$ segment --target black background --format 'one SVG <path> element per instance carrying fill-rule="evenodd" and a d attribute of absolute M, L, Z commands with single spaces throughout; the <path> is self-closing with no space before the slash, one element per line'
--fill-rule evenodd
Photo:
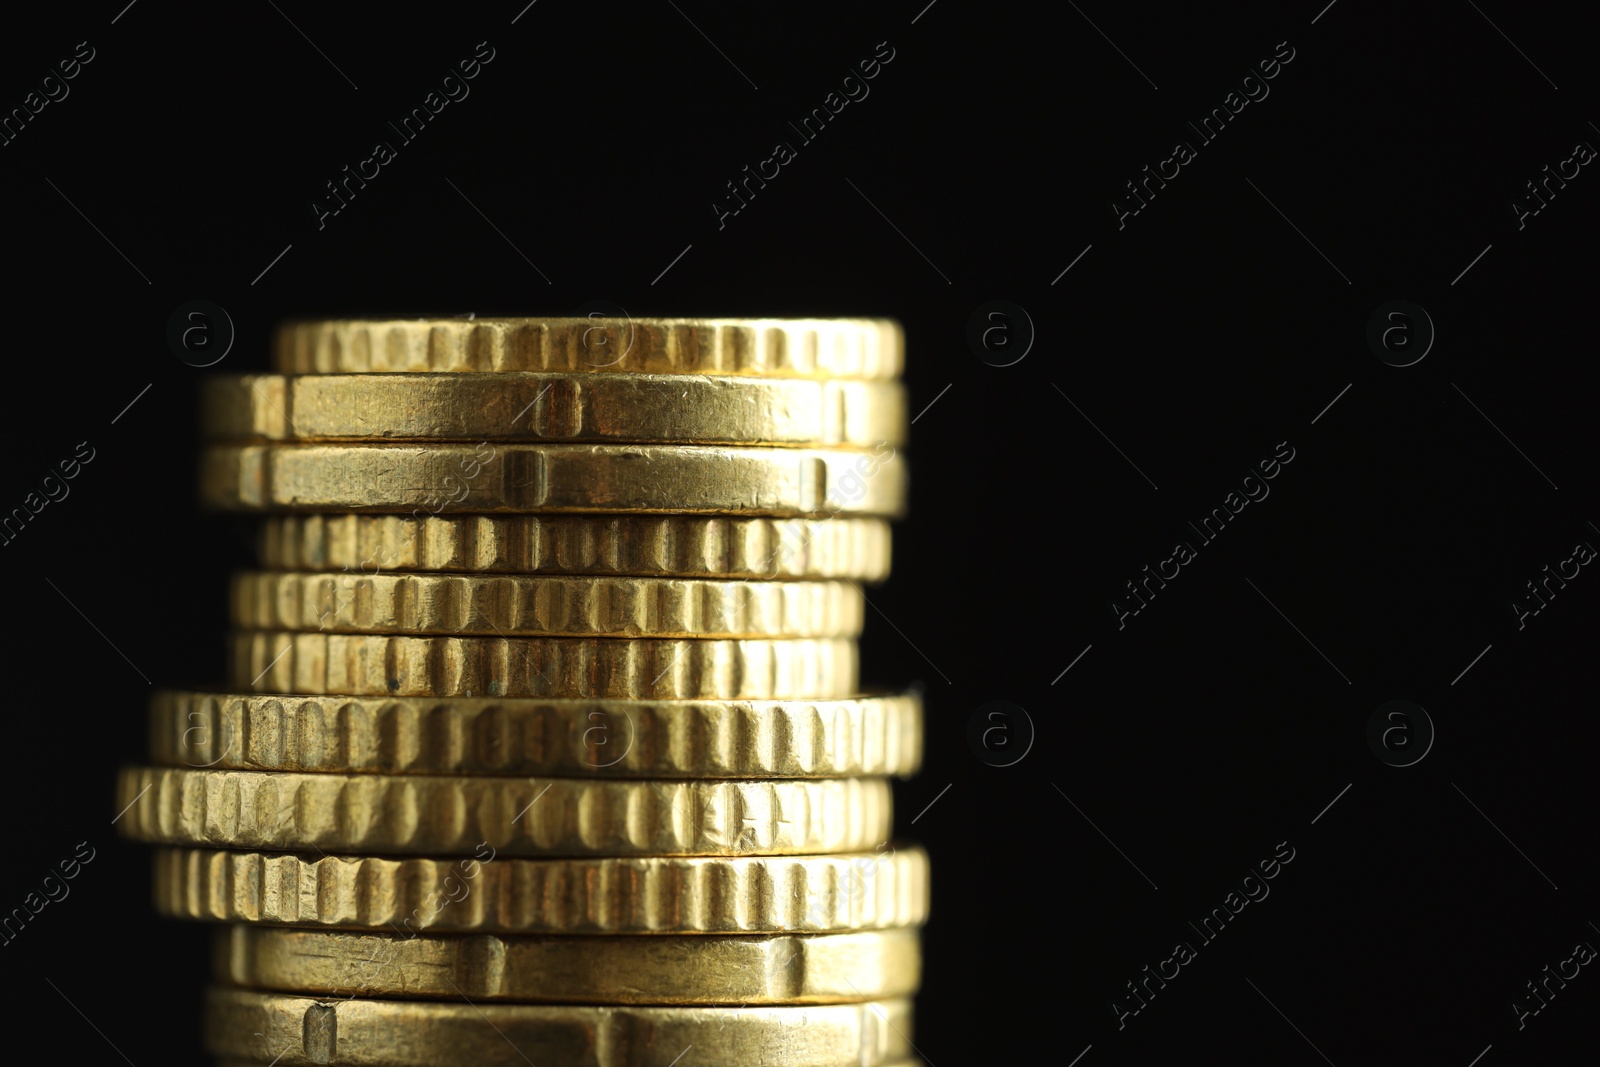
<path fill-rule="evenodd" d="M 9 604 L 3 910 L 88 840 L 96 859 L 0 952 L 8 1016 L 73 1060 L 197 1063 L 206 930 L 155 918 L 148 903 L 149 850 L 114 836 L 113 773 L 140 756 L 150 686 L 214 683 L 222 676 L 226 573 L 252 560 L 251 524 L 195 508 L 196 385 L 203 374 L 264 369 L 271 326 L 288 315 L 567 314 L 600 299 L 648 315 L 889 315 L 906 324 L 914 502 L 862 645 L 866 680 L 926 687 L 929 749 L 922 774 L 897 788 L 899 830 L 931 850 L 935 889 L 915 1043 L 936 1067 L 1030 1056 L 1091 1066 L 1172 1058 L 1282 1063 L 1592 1063 L 1600 977 L 1588 966 L 1519 1031 L 1511 1001 L 1583 940 L 1596 945 L 1594 652 L 1600 582 L 1587 567 L 1521 628 L 1509 602 L 1583 540 L 1600 546 L 1593 466 L 1595 177 L 1588 165 L 1520 228 L 1510 200 L 1581 141 L 1600 146 L 1590 33 L 1580 13 L 1502 4 L 1201 6 L 980 4 L 727 4 L 350 6 L 337 16 L 302 4 L 174 5 L 110 2 L 10 21 L 0 40 L 0 105 L 9 110 L 84 39 L 95 58 L 0 154 L 5 209 L 7 424 L 0 507 L 9 511 L 84 440 L 95 459 L 0 552 Z M 321 229 L 310 203 L 483 40 L 495 53 L 470 88 Z M 1121 629 L 1109 603 L 1284 441 L 1295 451 L 1269 488 Z M 1294 59 L 1121 230 L 1110 201 L 1285 40 Z M 1422 305 L 1438 331 L 1426 358 L 1403 369 L 1382 362 L 1364 340 L 1369 313 L 1393 298 Z M 238 335 L 209 372 L 182 363 L 164 339 L 172 310 L 194 298 L 224 306 Z M 1365 740 L 1373 709 L 1394 698 L 1424 706 L 1438 734 L 1420 763 L 1386 767 Z M 1038 734 L 1020 763 L 987 767 L 966 743 L 969 716 L 995 698 L 1024 706 Z M 1020 363 L 989 366 L 966 343 L 969 316 L 993 298 L 1025 307 L 1036 336 Z M 1295 856 L 1211 945 L 1189 929 L 1283 841 Z M 895 56 L 810 145 L 789 130 L 884 40 Z M 1186 939 L 1199 956 L 1120 1030 L 1111 1002 Z M 720 228 L 713 200 L 783 139 L 798 157 Z"/>

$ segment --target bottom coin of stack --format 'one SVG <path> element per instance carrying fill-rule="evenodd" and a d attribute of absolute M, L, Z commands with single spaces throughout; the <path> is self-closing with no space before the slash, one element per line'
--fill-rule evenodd
<path fill-rule="evenodd" d="M 439 935 L 401 941 L 390 935 L 233 927 L 217 941 L 216 978 L 236 985 L 210 993 L 208 1044 L 219 1055 L 250 1059 L 266 1048 L 288 1050 L 280 1062 L 434 1064 L 511 1062 L 511 1045 L 535 1063 L 619 1063 L 666 1066 L 698 1047 L 700 1063 L 889 1064 L 909 1056 L 909 996 L 917 982 L 916 933 L 902 930 L 814 936 L 594 938 Z"/>

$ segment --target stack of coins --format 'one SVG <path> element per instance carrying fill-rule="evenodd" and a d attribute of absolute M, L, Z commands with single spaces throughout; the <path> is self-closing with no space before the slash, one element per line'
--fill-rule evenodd
<path fill-rule="evenodd" d="M 204 390 L 202 496 L 212 507 L 265 513 L 259 570 L 234 576 L 229 684 L 223 692 L 161 692 L 151 704 L 151 766 L 126 769 L 119 780 L 120 829 L 156 845 L 155 905 L 165 915 L 220 922 L 206 1012 L 206 1049 L 228 1063 L 605 1067 L 887 1067 L 912 1061 L 910 1001 L 920 978 L 918 931 L 928 909 L 926 854 L 891 842 L 890 777 L 912 774 L 921 758 L 919 698 L 860 692 L 856 652 L 868 584 L 887 577 L 890 519 L 905 507 L 901 330 L 881 320 L 585 320 L 307 321 L 278 332 L 275 374 L 214 378 Z"/>

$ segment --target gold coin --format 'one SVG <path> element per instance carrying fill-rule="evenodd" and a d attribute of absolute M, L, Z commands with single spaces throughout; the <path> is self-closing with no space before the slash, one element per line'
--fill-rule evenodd
<path fill-rule="evenodd" d="M 274 339 L 274 367 L 284 373 L 495 371 L 586 373 L 714 374 L 783 378 L 893 379 L 903 366 L 903 331 L 894 321 L 867 319 L 645 319 L 592 317 L 535 319 L 522 318 L 309 321 L 281 326 Z"/>
<path fill-rule="evenodd" d="M 632 778 L 791 778 L 910 775 L 919 767 L 922 749 L 922 705 L 917 694 L 806 701 L 692 701 L 343 697 L 223 694 L 159 691 L 150 704 L 150 755 L 157 763 L 245 770 L 407 774 L 463 774 Z"/>
<path fill-rule="evenodd" d="M 212 439 L 331 440 L 470 440 L 855 447 L 903 443 L 907 424 L 905 392 L 899 383 L 831 380 L 780 380 L 698 375 L 579 374 L 465 374 L 435 375 L 236 375 L 202 380 L 202 434 Z"/>
<path fill-rule="evenodd" d="M 841 1003 L 911 995 L 917 990 L 920 973 L 919 937 L 915 929 L 800 936 L 517 937 L 482 934 L 405 936 L 233 925 L 216 931 L 213 955 L 214 977 L 220 982 L 243 987 L 307 994 L 582 1004 L 737 1005 Z"/>
<path fill-rule="evenodd" d="M 251 1060 L 224 1057 L 212 1059 L 215 1067 L 274 1067 L 271 1062 L 264 1060 Z M 926 1067 L 923 1061 L 916 1059 L 911 1059 L 883 1065 L 880 1067 Z"/>
<path fill-rule="evenodd" d="M 344 507 L 354 511 L 410 513 L 414 519 L 444 512 L 661 512 L 775 516 L 900 515 L 905 506 L 906 470 L 891 445 L 868 451 L 669 445 L 479 444 L 340 444 L 211 445 L 202 450 L 201 493 L 205 505 L 232 510 L 320 510 Z"/>
<path fill-rule="evenodd" d="M 883 520 L 866 518 L 808 519 L 743 518 L 665 515 L 446 516 L 343 515 L 274 515 L 262 517 L 261 565 L 286 570 L 498 572 L 769 579 L 838 578 L 877 582 L 887 577 L 890 565 L 890 526 Z"/>
<path fill-rule="evenodd" d="M 118 775 L 119 832 L 136 840 L 182 845 L 369 853 L 467 855 L 484 846 L 504 856 L 777 855 L 859 851 L 887 841 L 893 823 L 889 783 L 877 778 L 785 780 L 645 780 L 317 774 L 206 769 L 130 767 Z"/>
<path fill-rule="evenodd" d="M 245 631 L 233 634 L 229 684 L 254 692 L 351 695 L 691 699 L 833 699 L 855 695 L 858 684 L 857 647 L 849 638 L 794 640 L 428 637 Z"/>
<path fill-rule="evenodd" d="M 382 1065 L 386 1067 L 449 1067 L 464 1063 L 490 1067 L 524 1067 L 529 1063 L 559 1064 L 563 1067 L 672 1067 L 691 1049 L 698 1050 L 692 1062 L 703 1067 L 735 1067 L 780 1063 L 788 1067 L 873 1067 L 910 1055 L 911 1003 L 901 998 L 852 1004 L 742 1007 L 618 1007 L 491 1003 L 480 1005 L 463 998 L 449 1001 L 333 1000 L 212 986 L 206 993 L 204 1042 L 207 1052 L 222 1056 L 275 1057 L 280 1064 Z"/>
<path fill-rule="evenodd" d="M 719 580 L 632 577 L 388 574 L 360 575 L 307 572 L 242 572 L 231 583 L 231 621 L 243 628 L 373 633 L 635 637 L 855 637 L 862 631 L 864 604 L 861 587 L 848 582 Z"/>
<path fill-rule="evenodd" d="M 487 847 L 471 859 L 362 857 L 158 848 L 154 859 L 154 904 L 160 914 L 183 919 L 391 931 L 405 937 L 421 932 L 557 934 L 710 934 L 819 933 L 914 926 L 928 915 L 928 858 L 918 846 L 890 847 L 875 852 L 791 857 L 599 858 L 543 860 L 498 857 Z"/>

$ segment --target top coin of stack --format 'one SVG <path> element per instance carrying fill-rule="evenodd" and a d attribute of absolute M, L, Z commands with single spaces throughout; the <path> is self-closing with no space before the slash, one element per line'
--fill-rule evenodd
<path fill-rule="evenodd" d="M 919 848 L 892 845 L 888 776 L 909 776 L 921 760 L 922 719 L 917 696 L 860 693 L 855 642 L 864 620 L 863 584 L 888 576 L 890 520 L 906 507 L 901 329 L 885 320 L 638 320 L 589 318 L 304 322 L 276 337 L 276 374 L 214 378 L 204 386 L 202 497 L 210 506 L 265 514 L 260 570 L 234 576 L 228 690 L 159 693 L 150 707 L 151 767 L 125 769 L 118 785 L 124 832 L 158 845 L 156 905 L 164 914 L 220 922 L 206 1046 L 231 1062 L 439 1064 L 543 1062 L 609 1067 L 668 1067 L 691 1046 L 701 1067 L 753 1062 L 874 1067 L 910 1060 L 910 999 L 921 974 L 916 932 L 927 913 L 927 860 Z"/>

